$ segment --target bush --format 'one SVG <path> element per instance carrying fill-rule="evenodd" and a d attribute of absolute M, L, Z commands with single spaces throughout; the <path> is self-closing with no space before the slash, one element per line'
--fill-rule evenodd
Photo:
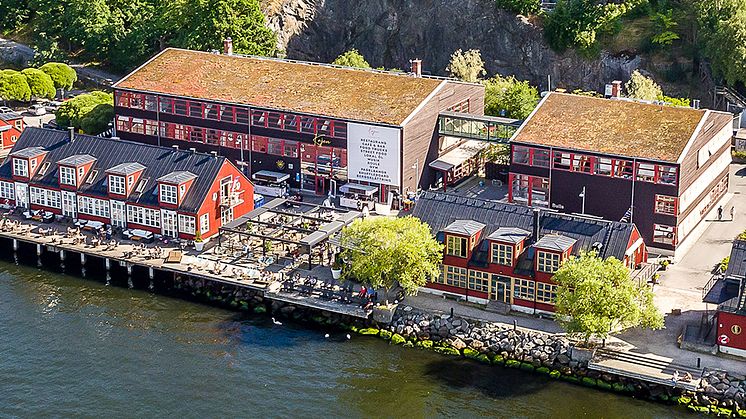
<path fill-rule="evenodd" d="M 77 130 L 82 129 L 86 134 L 96 135 L 106 130 L 108 126 L 113 120 L 114 113 L 113 106 L 113 96 L 112 94 L 99 91 L 95 91 L 88 94 L 83 94 L 67 101 L 57 110 L 56 115 L 57 124 L 62 127 L 73 127 Z"/>
<path fill-rule="evenodd" d="M 732 158 L 737 161 L 744 162 L 742 161 L 746 161 L 746 151 L 733 151 L 732 154 Z"/>
<path fill-rule="evenodd" d="M 519 14 L 526 16 L 537 13 L 541 10 L 541 0 L 496 0 L 496 4 L 499 8 Z"/>

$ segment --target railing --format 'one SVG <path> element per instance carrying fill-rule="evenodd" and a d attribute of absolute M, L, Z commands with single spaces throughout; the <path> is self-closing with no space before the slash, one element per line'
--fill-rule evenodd
<path fill-rule="evenodd" d="M 638 285 L 642 285 L 648 282 L 656 274 L 659 269 L 659 265 L 651 263 L 643 263 L 641 269 L 634 270 L 632 273 L 631 278 L 634 281 L 638 281 Z"/>
<path fill-rule="evenodd" d="M 479 140 L 500 143 L 507 143 L 512 137 L 520 126 L 522 121 L 515 119 L 475 115 L 451 112 L 442 112 L 439 116 L 439 135 Z"/>
<path fill-rule="evenodd" d="M 706 298 L 705 297 L 716 283 L 720 280 L 723 279 L 723 276 L 719 274 L 714 274 L 710 279 L 704 287 L 703 290 L 702 295 L 702 299 Z"/>

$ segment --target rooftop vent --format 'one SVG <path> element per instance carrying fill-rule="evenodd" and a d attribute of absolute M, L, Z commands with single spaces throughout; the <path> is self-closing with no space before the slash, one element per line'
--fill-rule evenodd
<path fill-rule="evenodd" d="M 196 148 L 192 148 L 194 147 L 190 148 L 189 147 L 189 151 L 193 154 L 196 153 Z"/>
<path fill-rule="evenodd" d="M 176 151 L 180 150 L 179 149 L 179 146 L 177 145 L 172 145 L 172 148 Z"/>
<path fill-rule="evenodd" d="M 422 60 L 420 59 L 414 59 L 410 60 L 411 70 L 411 71 L 415 76 L 420 77 L 422 76 Z"/>
<path fill-rule="evenodd" d="M 223 41 L 223 51 L 225 55 L 233 55 L 233 46 L 232 39 L 229 37 Z"/>

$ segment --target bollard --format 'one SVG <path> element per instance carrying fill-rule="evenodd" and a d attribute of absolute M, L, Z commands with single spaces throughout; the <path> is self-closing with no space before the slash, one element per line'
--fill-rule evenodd
<path fill-rule="evenodd" d="M 153 267 L 149 267 L 149 279 L 154 279 L 154 271 Z"/>
<path fill-rule="evenodd" d="M 111 262 L 109 258 L 106 258 L 105 261 L 105 268 L 107 272 L 110 271 L 111 266 Z"/>
<path fill-rule="evenodd" d="M 513 327 L 514 331 L 517 330 L 517 322 L 514 318 L 513 323 Z"/>
<path fill-rule="evenodd" d="M 18 250 L 19 244 L 18 246 L 18 241 L 17 239 L 13 239 L 13 250 L 16 251 Z"/>
<path fill-rule="evenodd" d="M 41 244 L 37 244 L 36 247 L 36 252 L 37 256 L 40 256 L 42 252 L 42 249 Z"/>
<path fill-rule="evenodd" d="M 697 359 L 697 367 L 698 369 L 701 368 L 701 359 L 699 356 Z"/>
<path fill-rule="evenodd" d="M 454 316 L 454 309 L 452 306 L 450 309 L 450 317 L 453 318 Z"/>
<path fill-rule="evenodd" d="M 80 253 L 80 260 L 81 266 L 84 266 L 86 262 L 86 255 L 84 253 Z"/>

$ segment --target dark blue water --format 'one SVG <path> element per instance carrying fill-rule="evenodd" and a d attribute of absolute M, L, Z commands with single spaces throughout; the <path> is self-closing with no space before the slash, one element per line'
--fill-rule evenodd
<path fill-rule="evenodd" d="M 251 317 L 170 298 L 0 262 L 0 417 L 120 417 L 143 418 L 166 417 L 192 418 L 233 417 L 453 417 L 548 418 L 670 418 L 688 416 L 684 409 L 646 402 L 571 385 L 524 372 L 482 365 L 415 349 L 393 347 L 378 339 L 353 336 L 349 341 L 339 333 L 325 340 L 324 331 L 306 329 L 293 324 L 275 325 L 265 317 Z"/>

